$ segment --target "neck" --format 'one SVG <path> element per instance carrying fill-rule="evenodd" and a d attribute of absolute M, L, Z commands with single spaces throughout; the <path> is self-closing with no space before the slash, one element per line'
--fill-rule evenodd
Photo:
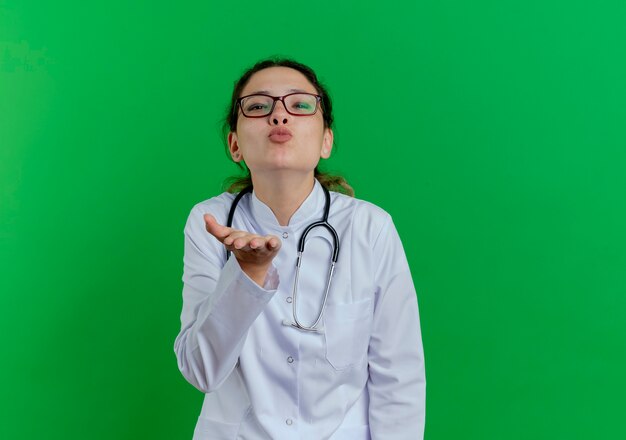
<path fill-rule="evenodd" d="M 314 186 L 314 176 L 313 172 L 304 176 L 300 174 L 295 175 L 291 174 L 279 174 L 274 172 L 269 174 L 255 173 L 252 179 L 255 194 L 259 200 L 266 204 L 273 212 L 278 222 L 282 226 L 287 226 L 292 216 L 302 204 L 312 191 Z"/>

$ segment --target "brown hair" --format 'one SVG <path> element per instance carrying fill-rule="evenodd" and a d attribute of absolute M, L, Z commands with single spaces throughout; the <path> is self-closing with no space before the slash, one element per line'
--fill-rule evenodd
<path fill-rule="evenodd" d="M 332 128 L 333 121 L 332 106 L 332 101 L 325 86 L 321 84 L 313 70 L 308 66 L 287 58 L 271 58 L 258 62 L 247 70 L 243 74 L 235 84 L 228 111 L 222 129 L 225 140 L 230 132 L 235 132 L 239 115 L 237 101 L 243 89 L 254 74 L 261 70 L 272 67 L 287 67 L 298 71 L 303 74 L 314 87 L 321 98 L 322 114 L 325 128 Z M 328 190 L 340 192 L 353 197 L 355 192 L 342 176 L 333 175 L 320 171 L 317 166 L 314 171 L 315 178 Z M 248 169 L 243 167 L 240 163 L 235 163 L 247 174 L 242 177 L 234 176 L 226 179 L 224 183 L 228 192 L 238 192 L 253 183 Z M 226 144 L 226 154 L 232 160 L 227 143 Z"/>

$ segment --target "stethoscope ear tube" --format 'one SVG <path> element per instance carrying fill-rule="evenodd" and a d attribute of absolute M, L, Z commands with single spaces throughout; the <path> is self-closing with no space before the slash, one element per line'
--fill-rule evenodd
<path fill-rule="evenodd" d="M 299 255 L 304 252 L 304 249 L 306 237 L 310 231 L 316 227 L 324 227 L 333 235 L 333 249 L 332 262 L 336 263 L 338 258 L 339 248 L 339 239 L 336 230 L 328 223 L 328 219 L 330 204 L 330 195 L 328 190 L 322 186 L 325 196 L 325 205 L 323 218 L 319 221 L 308 225 L 304 231 L 299 241 L 298 248 Z"/>
<path fill-rule="evenodd" d="M 332 235 L 333 239 L 333 252 L 331 260 L 334 264 L 337 262 L 339 250 L 339 240 L 338 235 L 334 228 L 326 221 L 322 220 L 309 225 L 307 227 L 303 233 L 299 241 L 298 248 L 298 253 L 301 254 L 304 252 L 305 242 L 307 236 L 310 231 L 316 227 L 323 227 L 327 229 Z"/>
<path fill-rule="evenodd" d="M 247 193 L 251 193 L 253 189 L 252 185 L 249 185 L 237 194 L 231 205 L 228 216 L 226 226 L 230 228 L 232 225 L 233 220 L 235 211 L 238 204 L 242 197 Z M 230 256 L 231 252 L 227 250 L 226 253 L 226 259 L 228 260 Z"/>

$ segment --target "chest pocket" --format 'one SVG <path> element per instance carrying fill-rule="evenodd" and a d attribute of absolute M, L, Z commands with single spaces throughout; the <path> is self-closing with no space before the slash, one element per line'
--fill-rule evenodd
<path fill-rule="evenodd" d="M 328 304 L 324 313 L 324 332 L 326 344 L 326 360 L 337 370 L 344 370 L 362 362 L 366 358 L 372 326 L 373 304 L 371 298 L 353 303 L 341 304 Z"/>

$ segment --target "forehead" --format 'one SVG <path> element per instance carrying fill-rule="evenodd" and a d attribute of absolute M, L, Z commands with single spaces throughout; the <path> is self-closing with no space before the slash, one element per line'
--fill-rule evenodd
<path fill-rule="evenodd" d="M 242 91 L 241 97 L 252 93 L 263 92 L 273 95 L 279 95 L 286 94 L 293 90 L 300 90 L 311 93 L 317 93 L 315 88 L 302 73 L 294 69 L 286 67 L 270 67 L 257 72 L 253 74 Z"/>

